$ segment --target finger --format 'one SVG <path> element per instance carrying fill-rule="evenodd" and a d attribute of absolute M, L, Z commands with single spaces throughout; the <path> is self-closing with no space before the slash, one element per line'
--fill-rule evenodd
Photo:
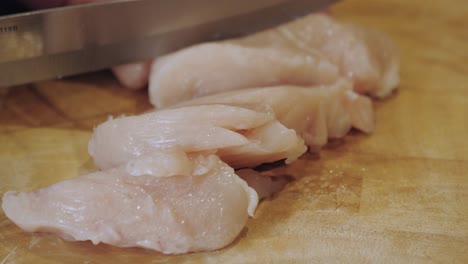
<path fill-rule="evenodd" d="M 148 61 L 146 62 L 134 63 L 117 66 L 112 69 L 113 73 L 121 84 L 126 87 L 132 89 L 137 90 L 135 89 L 140 89 L 146 86 L 148 82 L 150 69 L 152 61 Z"/>

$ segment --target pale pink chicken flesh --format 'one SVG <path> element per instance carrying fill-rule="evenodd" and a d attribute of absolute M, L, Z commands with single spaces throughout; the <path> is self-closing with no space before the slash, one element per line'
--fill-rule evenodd
<path fill-rule="evenodd" d="M 248 47 L 226 43 L 210 43 L 194 46 L 160 58 L 151 66 L 149 94 L 151 102 L 158 108 L 167 106 L 175 103 L 204 95 L 216 93 L 234 89 L 285 84 L 307 85 L 333 82 L 339 77 L 337 67 L 319 56 L 312 56 L 296 53 L 283 49 Z"/>
<path fill-rule="evenodd" d="M 353 127 L 367 133 L 374 131 L 374 114 L 371 99 L 356 93 L 352 90 L 352 82 L 344 78 L 331 85 L 325 85 L 310 87 L 282 86 L 273 87 L 244 89 L 214 94 L 197 98 L 177 104 L 174 108 L 185 106 L 220 104 L 230 105 L 256 109 L 260 107 L 271 109 L 280 123 L 289 128 L 293 129 L 304 139 L 307 146 L 314 150 L 319 149 L 327 143 L 328 138 L 341 138 Z"/>
<path fill-rule="evenodd" d="M 244 227 L 249 214 L 253 214 L 258 201 L 257 193 L 235 174 L 233 170 L 214 155 L 186 155 L 182 153 L 168 153 L 172 159 L 181 159 L 179 165 L 186 164 L 182 168 L 175 163 L 161 171 L 159 157 L 153 158 L 149 156 L 135 160 L 136 164 L 131 165 L 127 164 L 117 168 L 102 172 L 98 172 L 66 180 L 30 193 L 6 192 L 3 197 L 2 207 L 7 217 L 24 230 L 30 232 L 49 232 L 54 233 L 66 239 L 79 241 L 90 240 L 95 244 L 104 243 L 121 247 L 141 247 L 155 250 L 168 254 L 173 254 L 220 249 L 233 241 Z M 168 177 L 168 172 L 175 175 Z M 147 171 L 155 174 L 141 173 Z"/>
<path fill-rule="evenodd" d="M 358 25 L 341 22 L 328 15 L 322 14 L 313 14 L 276 28 L 232 41 L 242 45 L 261 47 L 270 46 L 300 50 L 305 54 L 319 54 L 338 67 L 341 76 L 348 78 L 354 82 L 354 88 L 357 92 L 379 97 L 384 97 L 390 94 L 397 86 L 399 82 L 399 52 L 397 47 L 390 37 L 382 32 Z"/>
<path fill-rule="evenodd" d="M 357 26 L 341 23 L 326 15 L 315 14 L 277 28 L 239 39 L 198 45 L 158 58 L 152 66 L 149 84 L 150 101 L 158 108 L 167 106 L 195 97 L 228 90 L 256 87 L 282 85 L 301 85 L 330 84 L 341 76 L 353 80 L 355 91 L 381 97 L 388 95 L 398 84 L 399 57 L 396 47 L 385 34 Z"/>
<path fill-rule="evenodd" d="M 233 106 L 212 104 L 212 105 L 191 106 L 174 109 L 167 109 L 148 113 L 138 116 L 125 117 L 109 120 L 96 127 L 88 146 L 89 152 L 97 166 L 102 169 L 112 168 L 142 155 L 172 148 L 179 148 L 188 153 L 193 152 L 206 151 L 219 154 L 220 158 L 234 168 L 253 167 L 266 163 L 284 159 L 288 162 L 291 162 L 307 151 L 303 141 L 294 130 L 286 128 L 276 120 L 274 115 L 267 111 L 255 110 Z"/>

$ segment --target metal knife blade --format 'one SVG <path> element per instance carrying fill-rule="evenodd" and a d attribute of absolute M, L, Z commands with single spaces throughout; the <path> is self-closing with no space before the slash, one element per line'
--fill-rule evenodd
<path fill-rule="evenodd" d="M 201 42 L 238 36 L 265 29 L 291 20 L 321 9 L 335 2 L 337 0 L 235 0 L 120 0 L 51 9 L 0 17 L 0 87 L 20 84 L 100 70 L 116 65 L 153 58 L 159 55 Z"/>

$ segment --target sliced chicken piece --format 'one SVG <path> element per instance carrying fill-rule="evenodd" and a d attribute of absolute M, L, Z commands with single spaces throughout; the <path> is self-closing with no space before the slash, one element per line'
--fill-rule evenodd
<path fill-rule="evenodd" d="M 244 89 L 209 95 L 182 102 L 173 107 L 200 105 L 221 104 L 243 107 L 253 109 L 263 108 L 272 110 L 278 120 L 287 127 L 293 129 L 304 139 L 307 146 L 311 147 L 311 150 L 317 150 L 325 144 L 329 138 L 341 138 L 353 127 L 367 133 L 374 131 L 374 114 L 371 99 L 356 93 L 352 90 L 352 82 L 343 78 L 332 85 L 326 85 L 310 87 L 284 86 Z"/>
<path fill-rule="evenodd" d="M 355 84 L 354 89 L 358 92 L 381 97 L 388 95 L 399 83 L 399 56 L 395 45 L 385 34 L 358 26 L 341 23 L 326 15 L 315 14 L 280 27 L 239 39 L 198 45 L 161 57 L 153 64 L 150 76 L 149 87 L 150 101 L 158 108 L 168 106 L 181 101 L 200 96 L 235 89 L 282 85 L 300 85 L 307 86 L 319 84 L 330 84 L 340 76 L 348 78 Z"/>
<path fill-rule="evenodd" d="M 291 162 L 307 151 L 303 141 L 294 130 L 286 128 L 276 120 L 273 114 L 256 110 L 233 106 L 213 105 L 193 106 L 162 110 L 141 115 L 114 119 L 103 123 L 96 128 L 88 146 L 89 152 L 98 167 L 102 169 L 112 168 L 142 155 L 151 153 L 158 150 L 165 150 L 173 148 L 179 148 L 188 153 L 204 151 L 218 154 L 223 161 L 236 168 L 251 167 L 287 158 L 286 162 Z"/>
<path fill-rule="evenodd" d="M 333 17 L 323 14 L 314 14 L 273 29 L 232 41 L 237 44 L 253 47 L 270 47 L 294 49 L 301 51 L 305 54 L 318 53 L 338 67 L 341 76 L 351 79 L 355 84 L 354 88 L 357 92 L 369 94 L 378 97 L 384 97 L 390 94 L 397 86 L 399 82 L 399 52 L 397 46 L 385 33 L 361 26 L 337 21 Z"/>
<path fill-rule="evenodd" d="M 168 165 L 158 156 L 148 156 L 132 161 L 133 165 L 125 164 L 120 167 L 102 172 L 98 172 L 66 180 L 30 193 L 6 192 L 3 197 L 2 207 L 7 217 L 24 230 L 30 232 L 49 232 L 54 233 L 68 240 L 81 241 L 90 240 L 95 244 L 104 243 L 120 247 L 141 247 L 155 250 L 168 254 L 175 254 L 219 249 L 231 243 L 238 235 L 244 227 L 249 214 L 252 215 L 258 202 L 257 193 L 233 172 L 235 171 L 214 155 L 192 155 L 186 156 L 184 152 L 168 152 L 171 158 L 180 160 Z M 167 167 L 161 171 L 160 164 Z M 175 175 L 168 178 L 168 174 Z"/>
<path fill-rule="evenodd" d="M 248 47 L 226 43 L 209 43 L 195 46 L 158 59 L 153 65 L 150 75 L 150 87 L 149 93 L 151 102 L 158 108 L 167 106 L 185 100 L 204 95 L 235 89 L 283 84 L 309 85 L 323 83 L 333 83 L 338 77 L 339 68 L 319 56 L 299 54 L 283 49 Z"/>

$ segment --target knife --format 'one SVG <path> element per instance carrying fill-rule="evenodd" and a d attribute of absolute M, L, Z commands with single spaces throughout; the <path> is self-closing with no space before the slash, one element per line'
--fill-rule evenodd
<path fill-rule="evenodd" d="M 174 51 L 193 44 L 238 36 L 262 30 L 294 19 L 324 8 L 337 0 L 150 0 L 121 0 L 55 8 L 0 17 L 0 87 L 16 85 L 100 70 L 117 65 L 154 58 L 162 54 Z"/>

